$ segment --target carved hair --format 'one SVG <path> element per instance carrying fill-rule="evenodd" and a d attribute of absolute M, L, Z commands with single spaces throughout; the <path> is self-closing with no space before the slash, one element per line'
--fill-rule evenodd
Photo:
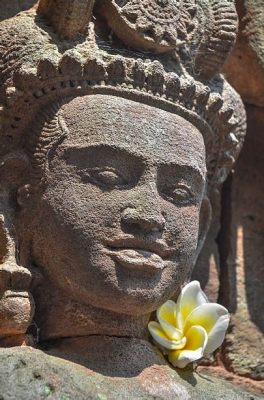
<path fill-rule="evenodd" d="M 68 134 L 68 130 L 63 118 L 60 114 L 60 110 L 63 105 L 74 97 L 70 96 L 51 103 L 41 110 L 33 122 L 29 131 L 24 136 L 24 147 L 31 163 L 31 169 L 30 180 L 32 184 L 37 185 L 45 182 L 45 171 L 48 167 L 50 159 L 49 154 Z M 176 113 L 189 120 L 199 129 L 203 136 L 206 149 L 207 171 L 207 178 L 209 187 L 221 183 L 232 164 L 232 158 L 228 166 L 224 157 L 221 158 L 221 145 L 223 152 L 228 150 L 228 145 L 230 147 L 234 145 L 233 141 L 241 145 L 234 134 L 228 131 L 229 121 L 225 122 L 225 116 L 218 122 L 222 123 L 222 133 L 224 130 L 224 124 L 227 123 L 227 137 L 223 136 L 221 142 L 219 139 L 219 130 L 216 125 L 214 132 L 206 120 L 206 116 L 205 112 L 202 114 L 204 118 L 199 117 L 186 108 L 174 108 L 175 105 L 168 103 L 155 101 L 148 95 L 145 99 L 142 95 L 139 100 L 135 94 L 132 96 L 127 96 L 141 101 L 146 104 L 162 108 L 172 113 Z M 217 104 L 220 99 L 218 95 L 214 103 L 213 102 L 215 114 L 217 110 Z M 109 93 L 124 96 L 125 92 L 117 93 L 113 92 L 110 87 Z M 238 135 L 242 129 L 241 125 L 237 127 L 235 128 L 239 131 L 235 133 Z M 191 104 L 195 101 L 189 97 L 187 100 Z M 204 105 L 199 104 L 200 110 Z M 202 104 L 202 96 L 200 96 L 200 101 Z M 108 94 L 106 88 L 103 90 Z M 182 89 L 187 92 L 186 88 Z"/>
<path fill-rule="evenodd" d="M 27 137 L 25 143 L 25 149 L 30 161 L 30 183 L 36 186 L 44 182 L 44 172 L 48 166 L 49 152 L 56 147 L 57 144 L 67 135 L 68 131 L 66 126 L 62 118 L 59 114 L 59 110 L 63 103 L 61 100 L 51 104 L 40 112 Z"/>

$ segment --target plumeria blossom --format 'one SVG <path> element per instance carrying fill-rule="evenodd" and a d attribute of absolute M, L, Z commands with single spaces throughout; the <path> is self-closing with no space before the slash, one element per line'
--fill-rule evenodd
<path fill-rule="evenodd" d="M 168 355 L 169 360 L 172 365 L 179 368 L 183 368 L 188 364 L 214 352 L 223 342 L 229 323 L 230 317 L 226 308 L 216 303 L 210 303 L 202 290 L 198 281 L 192 281 L 184 287 L 176 303 L 170 300 L 163 304 L 157 311 L 157 318 L 158 322 L 151 321 L 148 326 L 151 335 L 154 339 Z"/>

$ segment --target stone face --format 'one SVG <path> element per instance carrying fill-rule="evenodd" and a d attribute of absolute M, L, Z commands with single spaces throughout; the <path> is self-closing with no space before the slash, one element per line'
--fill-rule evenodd
<path fill-rule="evenodd" d="M 177 293 L 188 280 L 206 237 L 211 219 L 211 207 L 217 190 L 228 174 L 241 148 L 245 131 L 245 112 L 239 96 L 218 72 L 234 43 L 237 19 L 233 2 L 225 1 L 220 4 L 209 1 L 182 1 L 175 17 L 175 2 L 153 1 L 132 3 L 136 22 L 131 25 L 124 13 L 123 2 L 105 1 L 81 1 L 40 0 L 37 6 L 0 23 L 0 101 L 1 105 L 0 188 L 1 232 L 4 244 L 1 248 L 0 340 L 2 348 L 14 344 L 13 336 L 26 343 L 30 331 L 38 347 L 54 357 L 32 349 L 3 350 L 3 357 L 7 356 L 9 369 L 18 371 L 18 384 L 11 387 L 3 372 L 2 378 L 7 397 L 99 398 L 117 398 L 128 392 L 130 398 L 215 398 L 220 390 L 223 399 L 246 398 L 234 390 L 185 371 L 180 379 L 148 340 L 147 325 L 152 312 Z M 127 2 L 126 12 L 131 16 L 131 2 Z M 152 19 L 160 22 L 145 29 Z M 129 40 L 131 29 L 134 33 L 133 40 Z"/>
<path fill-rule="evenodd" d="M 143 105 L 109 96 L 91 95 L 75 99 L 62 105 L 57 118 L 60 124 L 64 124 L 68 134 L 62 145 L 47 142 L 45 132 L 41 133 L 36 148 L 42 146 L 44 136 L 46 147 L 43 157 L 56 146 L 56 153 L 50 161 L 49 175 L 45 177 L 48 183 L 43 197 L 34 199 L 35 207 L 34 216 L 31 208 L 25 208 L 22 225 L 31 218 L 32 224 L 30 230 L 35 235 L 29 239 L 36 264 L 46 267 L 39 270 L 46 276 L 46 284 L 35 293 L 44 300 L 37 306 L 43 323 L 47 325 L 47 316 L 56 305 L 45 300 L 45 287 L 55 287 L 53 296 L 64 297 L 64 292 L 74 301 L 115 312 L 131 315 L 144 315 L 157 309 L 184 281 L 198 244 L 200 207 L 205 186 L 205 151 L 203 138 L 197 129 L 180 117 Z M 63 327 L 64 336 L 71 336 L 73 332 L 67 332 L 66 320 Z M 47 118 L 47 125 L 52 126 L 57 120 Z M 57 332 L 46 332 L 45 327 L 45 335 L 57 336 Z M 153 234 L 158 235 L 158 240 L 153 240 Z M 80 244 L 85 240 L 84 249 Z M 57 142 L 61 139 L 58 132 Z M 115 136 L 118 130 L 118 142 Z"/>

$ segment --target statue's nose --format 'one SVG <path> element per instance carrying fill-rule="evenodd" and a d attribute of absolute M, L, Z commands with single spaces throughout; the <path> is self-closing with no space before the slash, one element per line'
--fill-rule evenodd
<path fill-rule="evenodd" d="M 130 203 L 122 212 L 122 223 L 126 229 L 131 230 L 144 231 L 145 233 L 162 232 L 165 228 L 166 220 L 161 208 L 160 196 L 157 189 L 156 180 L 156 170 L 148 170 L 145 174 L 144 178 L 139 186 L 135 190 L 131 192 Z"/>
<path fill-rule="evenodd" d="M 146 232 L 162 232 L 165 227 L 165 219 L 161 212 L 157 209 L 145 208 L 139 206 L 137 207 L 129 207 L 124 210 L 122 214 L 122 221 L 126 226 L 131 227 L 135 227 Z"/>

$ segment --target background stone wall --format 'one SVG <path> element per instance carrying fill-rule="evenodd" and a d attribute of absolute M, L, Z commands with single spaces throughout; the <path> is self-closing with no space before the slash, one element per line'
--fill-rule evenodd
<path fill-rule="evenodd" d="M 217 358 L 215 371 L 220 375 L 224 372 L 216 366 L 221 366 L 232 373 L 228 378 L 263 391 L 264 367 L 264 340 L 263 336 L 264 328 L 264 298 L 263 294 L 264 272 L 264 116 L 264 0 L 237 0 L 236 4 L 240 21 L 238 38 L 235 47 L 224 68 L 224 73 L 231 84 L 241 95 L 246 107 L 248 120 L 248 131 L 243 149 L 235 167 L 235 172 L 230 175 L 223 188 L 215 207 L 215 219 L 207 242 L 195 269 L 193 277 L 201 281 L 208 295 L 212 301 L 217 300 L 228 308 L 232 313 L 232 324 L 224 346 Z"/>
<path fill-rule="evenodd" d="M 230 305 L 233 312 L 233 328 L 227 339 L 224 358 L 227 367 L 240 375 L 248 376 L 256 380 L 264 380 L 264 341 L 263 337 L 264 327 L 264 298 L 263 293 L 264 271 L 264 133 L 264 0 L 238 0 L 237 5 L 240 21 L 240 26 L 238 38 L 235 48 L 225 67 L 225 73 L 229 81 L 241 95 L 246 105 L 248 120 L 248 131 L 244 147 L 236 167 L 236 171 L 232 179 L 231 196 L 231 213 L 232 221 L 230 233 L 230 250 L 226 262 L 226 268 L 229 282 L 228 295 Z"/>
<path fill-rule="evenodd" d="M 246 105 L 248 117 L 248 134 L 240 157 L 237 163 L 235 171 L 225 183 L 221 194 L 216 193 L 213 200 L 214 218 L 210 233 L 193 275 L 193 279 L 199 279 L 212 301 L 218 301 L 228 307 L 232 314 L 232 325 L 225 344 L 214 362 L 216 373 L 223 375 L 223 371 L 231 371 L 232 375 L 226 377 L 236 380 L 236 376 L 242 376 L 246 385 L 260 389 L 264 374 L 263 345 L 264 317 L 264 298 L 263 293 L 264 271 L 264 114 L 264 0 L 237 0 L 237 8 L 240 20 L 238 40 L 233 52 L 225 66 L 224 72 L 230 82 L 241 95 Z M 20 11 L 31 7 L 37 1 L 33 0 L 0 0 L 0 20 L 11 17 Z"/>
<path fill-rule="evenodd" d="M 9 18 L 15 15 L 19 12 L 23 10 L 25 10 L 31 7 L 36 3 L 36 0 L 0 0 L 0 21 L 4 19 Z"/>

